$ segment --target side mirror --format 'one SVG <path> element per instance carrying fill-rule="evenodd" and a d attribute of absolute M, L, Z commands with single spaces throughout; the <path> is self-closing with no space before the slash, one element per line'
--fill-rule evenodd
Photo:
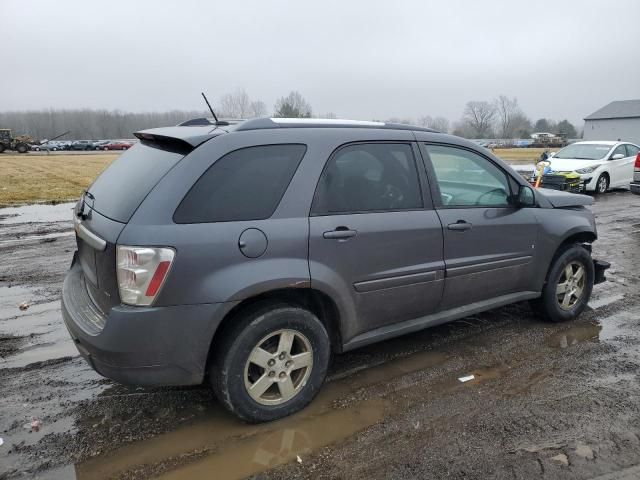
<path fill-rule="evenodd" d="M 520 208 L 531 207 L 535 207 L 536 203 L 534 190 L 529 186 L 524 185 L 520 185 L 518 193 L 516 199 L 516 206 Z"/>
<path fill-rule="evenodd" d="M 610 156 L 610 160 L 618 160 L 624 158 L 624 155 L 619 153 L 618 154 L 614 154 L 611 158 Z"/>

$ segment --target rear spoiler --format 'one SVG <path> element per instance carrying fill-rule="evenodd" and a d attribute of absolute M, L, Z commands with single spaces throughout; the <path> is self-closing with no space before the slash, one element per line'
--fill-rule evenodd
<path fill-rule="evenodd" d="M 152 147 L 185 155 L 189 153 L 203 143 L 225 132 L 222 130 L 215 128 L 201 126 L 197 127 L 170 127 L 145 130 L 134 133 L 135 136 L 144 144 Z"/>

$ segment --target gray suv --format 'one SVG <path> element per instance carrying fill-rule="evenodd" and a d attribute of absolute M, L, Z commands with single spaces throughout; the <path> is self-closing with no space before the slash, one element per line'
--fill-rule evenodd
<path fill-rule="evenodd" d="M 140 143 L 119 157 L 85 192 L 74 211 L 78 248 L 63 287 L 62 304 L 65 323 L 81 354 L 98 373 L 123 383 L 154 385 L 189 385 L 209 382 L 223 406 L 250 423 L 268 421 L 294 413 L 309 403 L 322 385 L 331 355 L 526 299 L 541 315 L 555 322 L 579 316 L 588 302 L 594 283 L 602 282 L 607 263 L 591 259 L 590 244 L 597 238 L 591 197 L 529 187 L 524 179 L 490 152 L 467 140 L 415 126 L 336 120 L 262 118 L 231 125 L 222 121 L 212 126 L 181 126 L 137 132 Z"/>

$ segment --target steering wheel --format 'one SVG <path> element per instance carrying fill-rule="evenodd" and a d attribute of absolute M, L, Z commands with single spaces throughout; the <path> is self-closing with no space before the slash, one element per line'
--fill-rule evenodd
<path fill-rule="evenodd" d="M 453 199 L 453 195 L 445 193 L 441 191 L 440 194 L 441 194 L 441 198 L 443 205 L 449 205 L 450 203 Z"/>
<path fill-rule="evenodd" d="M 382 198 L 389 209 L 393 209 L 397 208 L 401 206 L 404 199 L 404 195 L 402 191 L 398 188 L 393 185 L 387 184 L 384 188 Z"/>
<path fill-rule="evenodd" d="M 483 202 L 481 201 L 485 196 L 489 196 L 494 194 L 497 193 L 505 194 L 505 190 L 501 188 L 496 188 L 489 191 L 485 192 L 479 196 L 475 204 L 478 205 L 483 205 Z"/>

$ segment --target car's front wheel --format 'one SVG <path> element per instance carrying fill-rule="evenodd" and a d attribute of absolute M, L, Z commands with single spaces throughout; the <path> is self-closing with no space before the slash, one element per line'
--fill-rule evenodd
<path fill-rule="evenodd" d="M 596 193 L 601 194 L 602 194 L 606 193 L 609 188 L 609 178 L 607 174 L 604 173 L 599 176 L 597 181 L 596 184 Z"/>
<path fill-rule="evenodd" d="M 590 297 L 594 282 L 595 272 L 593 261 L 589 252 L 579 244 L 573 244 L 566 247 L 557 254 L 549 271 L 546 283 L 543 289 L 541 297 L 531 302 L 534 310 L 544 318 L 554 322 L 570 320 L 576 318 L 586 307 Z"/>
<path fill-rule="evenodd" d="M 211 382 L 217 397 L 228 410 L 248 422 L 262 422 L 275 420 L 301 410 L 315 397 L 325 378 L 330 356 L 330 340 L 322 322 L 310 311 L 296 306 L 272 303 L 260 305 L 245 312 L 235 320 L 234 325 L 222 333 L 222 340 L 214 344 L 213 360 L 209 369 Z"/>

